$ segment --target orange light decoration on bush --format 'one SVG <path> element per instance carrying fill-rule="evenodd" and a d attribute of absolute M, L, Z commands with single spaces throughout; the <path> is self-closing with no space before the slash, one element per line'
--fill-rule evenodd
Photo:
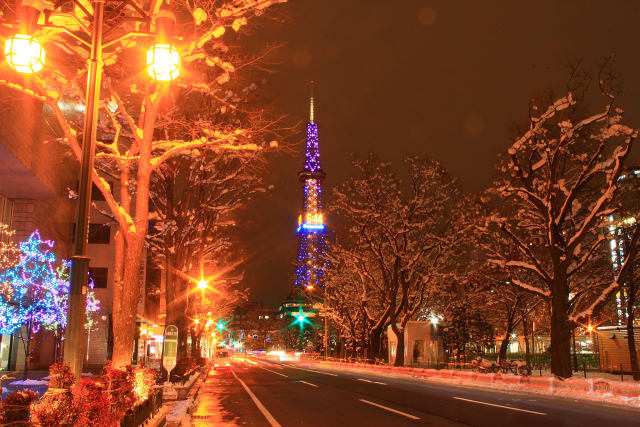
<path fill-rule="evenodd" d="M 147 53 L 147 70 L 149 75 L 156 80 L 161 81 L 171 81 L 178 77 L 180 73 L 180 56 L 175 47 L 169 44 L 155 44 Z"/>
<path fill-rule="evenodd" d="M 32 36 L 21 34 L 16 34 L 7 39 L 5 45 L 5 56 L 10 67 L 16 71 L 22 73 L 36 73 L 44 67 L 45 59 L 45 51 L 43 46 L 37 39 Z"/>

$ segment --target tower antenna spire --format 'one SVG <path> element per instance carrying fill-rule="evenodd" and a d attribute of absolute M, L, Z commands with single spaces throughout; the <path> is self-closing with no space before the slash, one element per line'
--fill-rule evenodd
<path fill-rule="evenodd" d="M 312 79 L 310 82 L 310 122 L 314 122 L 314 82 Z"/>

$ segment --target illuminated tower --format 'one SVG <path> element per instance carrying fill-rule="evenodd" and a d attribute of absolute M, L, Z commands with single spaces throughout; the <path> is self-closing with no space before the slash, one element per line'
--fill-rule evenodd
<path fill-rule="evenodd" d="M 321 168 L 317 125 L 314 120 L 314 99 L 312 90 L 310 101 L 310 119 L 307 125 L 307 137 L 304 168 L 299 172 L 298 177 L 303 186 L 304 196 L 302 213 L 299 217 L 297 231 L 299 235 L 299 248 L 297 260 L 296 277 L 293 290 L 310 290 L 324 286 L 323 275 L 327 263 L 326 252 L 325 228 L 321 202 L 322 182 L 325 177 L 325 173 Z"/>

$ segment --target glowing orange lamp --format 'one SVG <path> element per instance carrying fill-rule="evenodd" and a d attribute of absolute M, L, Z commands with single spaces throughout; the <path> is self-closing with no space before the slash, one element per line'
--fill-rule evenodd
<path fill-rule="evenodd" d="M 33 36 L 22 34 L 15 34 L 7 39 L 5 45 L 5 56 L 10 67 L 16 71 L 22 73 L 36 73 L 44 68 L 45 58 L 45 51 L 43 45 Z"/>

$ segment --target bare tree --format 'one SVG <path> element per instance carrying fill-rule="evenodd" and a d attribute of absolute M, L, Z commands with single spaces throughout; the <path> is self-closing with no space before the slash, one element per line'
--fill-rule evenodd
<path fill-rule="evenodd" d="M 166 161 L 178 155 L 199 155 L 197 149 L 205 147 L 210 150 L 248 152 L 260 151 L 265 144 L 260 138 L 270 123 L 256 114 L 251 121 L 214 122 L 207 118 L 185 122 L 183 111 L 188 104 L 185 100 L 201 97 L 220 109 L 235 109 L 233 92 L 229 95 L 225 86 L 238 69 L 251 59 L 234 56 L 230 43 L 252 17 L 262 14 L 267 7 L 287 0 L 253 0 L 189 1 L 179 0 L 171 5 L 177 18 L 177 33 L 184 37 L 179 48 L 182 54 L 183 74 L 176 84 L 152 83 L 141 70 L 139 61 L 131 60 L 141 54 L 142 40 L 132 38 L 113 44 L 105 54 L 96 159 L 93 182 L 102 193 L 119 228 L 115 236 L 116 255 L 114 273 L 113 322 L 114 337 L 113 366 L 120 367 L 129 363 L 133 342 L 140 277 L 139 273 L 149 218 L 149 194 L 152 177 Z M 68 145 L 74 158 L 80 159 L 82 118 L 66 110 L 64 105 L 82 105 L 87 77 L 83 62 L 87 55 L 86 48 L 63 32 L 49 32 L 47 36 L 49 47 L 55 49 L 56 65 L 26 79 L 10 74 L 0 75 L 0 83 L 42 102 L 56 119 L 61 131 L 59 142 Z M 158 12 L 162 2 L 153 0 L 145 7 L 132 3 L 104 15 L 107 25 L 124 16 L 132 18 L 117 26 L 109 27 L 109 37 L 115 38 L 140 30 L 156 30 L 150 18 Z M 75 5 L 73 18 L 57 24 L 90 26 L 92 17 L 91 5 L 80 7 Z M 119 181 L 119 194 L 115 194 L 106 177 Z M 162 132 L 175 124 L 177 128 L 172 133 Z"/>
<path fill-rule="evenodd" d="M 453 220 L 456 203 L 460 198 L 460 193 L 453 178 L 433 159 L 408 158 L 406 162 L 408 178 L 406 184 L 394 173 L 389 163 L 381 162 L 374 155 L 365 160 L 354 162 L 358 173 L 335 190 L 335 200 L 331 207 L 348 223 L 349 239 L 353 240 L 352 248 L 356 251 L 349 261 L 355 268 L 355 282 L 368 283 L 369 289 L 376 289 L 376 297 L 384 304 L 384 308 L 375 318 L 380 328 L 389 325 L 398 338 L 395 363 L 398 367 L 404 364 L 404 332 L 407 322 L 415 317 L 432 288 L 448 244 L 447 234 Z"/>
<path fill-rule="evenodd" d="M 575 72 L 573 77 L 581 77 L 578 84 L 570 85 L 568 94 L 556 100 L 549 100 L 545 107 L 532 106 L 528 127 L 514 142 L 497 166 L 500 176 L 493 187 L 498 203 L 514 214 L 504 215 L 497 211 L 490 221 L 491 231 L 510 241 L 518 250 L 517 256 L 495 252 L 492 262 L 508 270 L 513 277 L 512 283 L 548 301 L 551 307 L 551 344 L 552 372 L 559 377 L 571 377 L 570 348 L 570 331 L 574 322 L 587 317 L 619 286 L 620 278 L 629 267 L 626 262 L 613 281 L 600 256 L 600 249 L 606 238 L 602 230 L 602 220 L 617 210 L 613 200 L 619 188 L 619 177 L 638 131 L 622 123 L 622 109 L 615 107 L 616 91 L 611 87 L 613 80 L 606 63 L 601 69 L 599 78 L 603 104 L 599 113 L 589 115 L 583 111 L 589 83 L 589 77 Z"/>

